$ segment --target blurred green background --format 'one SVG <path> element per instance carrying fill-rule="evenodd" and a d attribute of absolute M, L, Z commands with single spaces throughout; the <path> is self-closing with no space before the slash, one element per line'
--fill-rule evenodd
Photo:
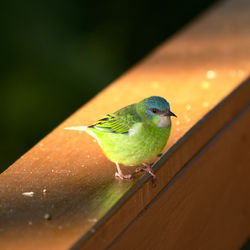
<path fill-rule="evenodd" d="M 1 3 L 1 35 L 0 44 L 1 56 L 0 79 L 0 126 L 1 130 L 0 151 L 0 172 L 4 170 L 62 121 L 83 104 L 163 41 L 212 4 L 216 0 L 142 1 L 123 0 L 93 1 L 65 1 L 61 0 L 25 1 L 10 0 Z"/>

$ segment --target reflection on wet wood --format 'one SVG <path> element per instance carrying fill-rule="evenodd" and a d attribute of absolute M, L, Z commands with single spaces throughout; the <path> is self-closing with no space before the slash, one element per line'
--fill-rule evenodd
<path fill-rule="evenodd" d="M 250 85 L 249 80 L 242 82 L 249 75 L 250 63 L 250 24 L 249 15 L 250 3 L 246 0 L 234 0 L 225 2 L 209 12 L 171 40 L 166 42 L 146 59 L 111 85 L 74 114 L 6 170 L 0 177 L 0 244 L 2 248 L 35 249 L 65 249 L 71 246 L 89 249 L 100 249 L 111 244 L 114 248 L 122 245 L 126 241 L 133 241 L 131 233 L 145 225 L 145 229 L 138 236 L 138 240 L 146 233 L 153 220 L 146 220 L 147 216 L 157 219 L 165 217 L 161 213 L 169 212 L 168 208 L 162 207 L 154 218 L 153 209 L 161 207 L 159 202 L 171 202 L 169 209 L 176 204 L 176 214 L 183 205 L 188 211 L 180 215 L 180 223 L 195 223 L 202 226 L 198 221 L 190 221 L 188 209 L 193 207 L 186 201 L 178 203 L 178 199 L 187 193 L 195 199 L 202 199 L 199 193 L 192 193 L 195 184 L 190 185 L 190 190 L 186 188 L 188 180 L 200 181 L 206 191 L 209 178 L 202 180 L 206 171 L 211 171 L 211 179 L 215 176 L 213 171 L 218 171 L 218 181 L 224 180 L 222 176 L 225 168 L 209 169 L 213 164 L 198 170 L 197 162 L 175 182 L 171 182 L 174 177 L 220 130 L 226 127 L 249 102 Z M 107 113 L 151 95 L 161 95 L 170 101 L 172 111 L 178 115 L 178 119 L 173 120 L 173 128 L 165 153 L 154 166 L 158 180 L 158 186 L 153 189 L 147 175 L 138 174 L 132 181 L 122 181 L 114 178 L 115 166 L 105 158 L 96 141 L 87 134 L 65 131 L 65 127 L 90 124 Z M 227 146 L 235 142 L 238 148 L 242 145 L 235 138 L 229 139 L 226 130 L 224 135 L 207 150 L 201 158 L 210 156 L 212 150 L 222 145 L 224 140 Z M 170 227 L 175 223 L 171 214 L 166 219 L 167 230 L 159 233 L 162 238 L 169 230 L 178 228 Z M 147 213 L 141 213 L 151 201 L 159 197 L 159 201 L 149 209 Z M 162 197 L 168 197 L 163 199 L 159 195 L 169 182 L 173 184 Z M 238 245 L 244 239 L 246 231 L 234 238 Z M 237 181 L 242 182 L 242 188 L 248 175 L 239 175 Z M 228 178 L 233 178 L 231 163 L 228 174 Z M 225 154 L 218 154 L 222 163 Z M 135 169 L 124 167 L 125 171 L 130 172 Z M 245 127 L 239 122 L 244 136 Z M 236 184 L 230 180 L 231 189 Z M 249 144 L 248 133 L 244 138 Z M 235 216 L 234 223 L 240 223 Z M 244 150 L 238 149 L 245 157 Z M 222 187 L 215 184 L 214 189 Z M 205 232 L 211 228 L 210 223 L 208 229 L 204 228 Z M 249 219 L 247 212 L 244 218 Z M 223 204 L 228 205 L 227 200 Z M 138 215 L 142 215 L 140 221 Z"/>

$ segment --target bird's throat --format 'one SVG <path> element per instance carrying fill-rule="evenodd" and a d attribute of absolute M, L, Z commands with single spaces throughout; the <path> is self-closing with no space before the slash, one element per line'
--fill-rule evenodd
<path fill-rule="evenodd" d="M 171 120 L 169 116 L 159 116 L 157 123 L 156 122 L 157 127 L 164 128 L 166 128 L 170 126 L 171 124 Z"/>

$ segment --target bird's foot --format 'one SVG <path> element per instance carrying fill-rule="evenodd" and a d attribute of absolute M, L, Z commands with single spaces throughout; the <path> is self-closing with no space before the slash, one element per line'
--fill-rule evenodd
<path fill-rule="evenodd" d="M 121 179 L 131 179 L 132 177 L 132 175 L 124 175 L 121 170 L 119 163 L 115 163 L 117 168 L 117 173 L 116 171 L 115 176 L 120 178 Z"/>
<path fill-rule="evenodd" d="M 119 177 L 121 179 L 131 179 L 132 177 L 132 175 L 128 174 L 130 175 L 124 175 L 124 174 L 120 172 L 121 173 L 116 172 L 115 175 L 115 177 Z"/>
<path fill-rule="evenodd" d="M 142 170 L 148 173 L 152 176 L 152 180 L 153 186 L 156 186 L 156 175 L 154 174 L 152 169 L 150 165 L 146 163 L 142 163 L 142 165 L 145 167 L 140 169 L 142 169 Z"/>

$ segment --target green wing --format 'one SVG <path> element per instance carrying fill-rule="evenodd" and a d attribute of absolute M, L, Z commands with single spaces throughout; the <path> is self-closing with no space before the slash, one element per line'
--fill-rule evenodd
<path fill-rule="evenodd" d="M 99 120 L 95 123 L 93 125 L 89 126 L 89 128 L 93 128 L 104 132 L 111 133 L 128 134 L 129 131 L 132 126 L 136 123 L 141 122 L 141 118 L 140 117 L 136 112 L 136 108 L 134 104 L 129 106 L 128 106 L 112 114 L 108 114 L 103 118 Z"/>

